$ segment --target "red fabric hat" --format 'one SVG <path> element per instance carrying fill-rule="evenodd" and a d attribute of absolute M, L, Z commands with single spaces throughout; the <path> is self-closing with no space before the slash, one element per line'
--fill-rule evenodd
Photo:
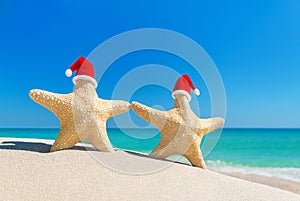
<path fill-rule="evenodd" d="M 92 82 L 94 85 L 96 89 L 98 84 L 96 80 L 95 81 L 94 69 L 93 64 L 90 62 L 85 58 L 81 56 L 81 57 L 74 62 L 66 71 L 65 73 L 67 77 L 71 77 L 73 72 L 76 71 L 76 75 L 73 79 L 73 82 L 76 86 L 76 81 L 81 79 L 82 80 L 86 80 Z"/>
<path fill-rule="evenodd" d="M 196 88 L 194 86 L 190 78 L 187 74 L 183 74 L 185 75 L 180 76 L 177 80 L 173 89 L 172 96 L 174 98 L 175 98 L 174 95 L 178 94 L 182 94 L 187 96 L 187 97 L 190 102 L 191 98 L 190 89 L 192 89 L 197 96 L 200 95 L 200 91 Z"/>

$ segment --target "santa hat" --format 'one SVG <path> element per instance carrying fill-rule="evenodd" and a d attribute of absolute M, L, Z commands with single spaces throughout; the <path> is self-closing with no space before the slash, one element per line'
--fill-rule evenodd
<path fill-rule="evenodd" d="M 67 77 L 71 77 L 73 72 L 76 71 L 76 75 L 73 79 L 73 83 L 76 85 L 77 80 L 86 80 L 92 82 L 96 89 L 98 84 L 96 80 L 95 81 L 94 69 L 93 64 L 83 57 L 81 57 L 71 65 L 65 72 L 65 73 Z"/>
<path fill-rule="evenodd" d="M 200 95 L 200 91 L 196 88 L 194 86 L 190 78 L 187 74 L 183 74 L 185 75 L 180 76 L 177 80 L 173 89 L 172 96 L 174 98 L 175 98 L 174 95 L 181 94 L 186 95 L 188 99 L 190 102 L 191 98 L 190 89 L 192 89 L 197 96 Z"/>

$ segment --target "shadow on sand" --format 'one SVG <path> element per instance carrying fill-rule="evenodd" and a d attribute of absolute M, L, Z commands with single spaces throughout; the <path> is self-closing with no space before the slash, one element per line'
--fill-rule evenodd
<path fill-rule="evenodd" d="M 52 145 L 44 143 L 36 142 L 32 142 L 14 141 L 5 141 L 0 144 L 0 151 L 1 149 L 12 150 L 18 150 L 34 152 L 43 153 L 49 153 Z M 70 149 L 75 150 L 87 150 L 92 151 L 92 149 L 83 147 L 81 146 L 76 146 Z"/>
<path fill-rule="evenodd" d="M 49 153 L 52 146 L 53 145 L 45 143 L 37 142 L 33 142 L 15 141 L 3 141 L 0 145 L 0 150 L 17 150 L 33 152 L 42 153 Z M 156 159 L 146 154 L 136 152 L 128 150 L 116 149 L 114 150 L 124 151 L 128 154 L 136 156 L 149 158 Z M 67 150 L 71 150 L 90 151 L 98 151 L 94 148 L 81 146 L 74 146 L 74 147 Z M 189 165 L 178 161 L 173 161 L 166 159 L 157 159 L 155 160 L 167 161 L 175 163 L 185 165 Z"/>

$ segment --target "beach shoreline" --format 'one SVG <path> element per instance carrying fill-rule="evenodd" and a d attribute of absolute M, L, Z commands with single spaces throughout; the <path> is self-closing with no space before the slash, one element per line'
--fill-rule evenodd
<path fill-rule="evenodd" d="M 95 151 L 89 152 L 80 144 L 74 149 L 61 151 L 48 154 L 53 140 L 26 139 L 16 138 L 0 138 L 0 169 L 2 170 L 0 174 L 0 191 L 1 199 L 9 200 L 21 198 L 24 200 L 33 200 L 45 198 L 56 200 L 67 199 L 71 197 L 77 200 L 88 198 L 91 200 L 99 200 L 100 196 L 104 200 L 157 200 L 161 199 L 170 200 L 198 200 L 199 196 L 203 198 L 202 200 L 278 200 L 300 200 L 300 195 L 295 193 L 289 192 L 278 188 L 283 185 L 298 187 L 296 183 L 280 181 L 274 178 L 262 178 L 261 176 L 251 175 L 246 176 L 237 174 L 229 174 L 229 176 L 211 171 L 208 171 L 182 164 L 161 160 L 152 159 L 146 156 L 122 151 L 116 151 L 112 153 L 107 153 Z M 266 181 L 277 184 L 277 188 L 261 185 L 262 181 Z M 132 174 L 129 172 L 136 172 L 140 174 Z M 256 183 L 246 181 L 251 179 Z M 242 180 L 237 178 L 247 179 Z M 138 193 L 136 188 L 139 188 Z M 101 162 L 97 161 L 99 158 Z"/>
<path fill-rule="evenodd" d="M 229 173 L 225 173 L 219 172 L 228 176 L 229 176 L 245 180 L 253 182 L 258 183 L 269 186 L 288 191 L 298 194 L 300 194 L 300 183 L 284 179 L 283 179 L 272 177 L 263 176 L 254 174 L 245 174 L 233 172 Z"/>

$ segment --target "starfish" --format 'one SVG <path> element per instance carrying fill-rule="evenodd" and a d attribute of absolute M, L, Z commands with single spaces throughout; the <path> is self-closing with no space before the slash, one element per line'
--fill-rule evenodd
<path fill-rule="evenodd" d="M 162 136 L 160 142 L 150 154 L 151 157 L 158 158 L 166 158 L 174 154 L 180 154 L 186 157 L 190 161 L 192 165 L 200 168 L 207 169 L 200 148 L 200 144 L 203 137 L 204 136 L 220 127 L 224 124 L 224 119 L 219 117 L 206 119 L 199 119 L 192 111 L 190 107 L 189 102 L 186 96 L 182 94 L 179 94 L 174 96 L 175 100 L 174 107 L 168 111 L 163 111 L 157 110 L 136 102 L 131 103 L 131 107 L 135 113 L 137 113 L 140 117 L 157 127 L 160 131 Z"/>
<path fill-rule="evenodd" d="M 73 92 L 68 94 L 58 94 L 36 89 L 30 91 L 29 96 L 36 102 L 54 113 L 60 121 L 60 132 L 51 149 L 51 152 L 70 148 L 79 142 L 90 142 L 97 150 L 101 151 L 110 152 L 114 151 L 106 132 L 106 121 L 113 116 L 123 113 L 129 110 L 129 103 L 118 100 L 106 100 L 99 98 L 94 86 L 90 81 L 84 80 L 77 80 L 77 84 Z"/>

